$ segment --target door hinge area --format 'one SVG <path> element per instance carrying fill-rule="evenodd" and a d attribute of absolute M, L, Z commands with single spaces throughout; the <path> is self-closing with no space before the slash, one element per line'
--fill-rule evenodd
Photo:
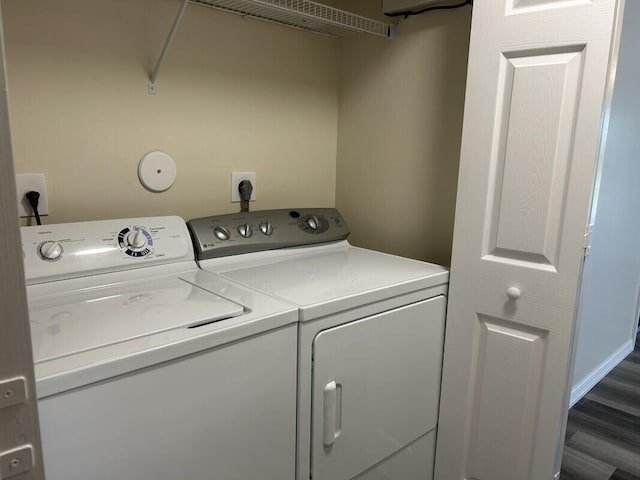
<path fill-rule="evenodd" d="M 590 255 L 591 243 L 591 236 L 593 232 L 594 228 L 594 224 L 588 224 L 586 227 L 584 237 L 583 247 L 584 251 L 584 257 L 586 257 Z"/>

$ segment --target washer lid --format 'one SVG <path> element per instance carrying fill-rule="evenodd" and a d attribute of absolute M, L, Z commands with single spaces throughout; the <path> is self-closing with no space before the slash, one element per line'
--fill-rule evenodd
<path fill-rule="evenodd" d="M 168 330 L 192 327 L 242 315 L 243 307 L 175 277 L 170 277 L 134 283 L 130 282 L 95 288 L 88 288 L 60 295 L 41 298 L 30 302 L 29 309 L 35 364 L 114 344 Z"/>
<path fill-rule="evenodd" d="M 303 250 L 292 249 L 272 253 L 271 259 L 265 255 L 253 254 L 241 255 L 237 262 L 222 263 L 217 266 L 215 262 L 202 262 L 201 267 L 299 306 L 300 320 L 304 321 L 339 312 L 447 283 L 449 270 L 441 266 L 351 246 L 345 242 L 336 245 L 328 246 L 310 247 Z"/>

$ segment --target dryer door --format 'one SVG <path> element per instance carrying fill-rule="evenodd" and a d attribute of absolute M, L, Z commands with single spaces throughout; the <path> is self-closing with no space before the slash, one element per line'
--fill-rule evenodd
<path fill-rule="evenodd" d="M 436 427 L 440 386 L 446 297 L 440 296 L 428 300 L 326 330 L 318 334 L 314 341 L 312 428 L 312 477 L 316 480 L 344 480 L 353 478 L 419 439 Z M 417 456 L 425 470 L 432 470 L 433 450 L 426 455 L 422 450 Z M 432 471 L 422 471 L 419 478 L 431 478 Z"/>

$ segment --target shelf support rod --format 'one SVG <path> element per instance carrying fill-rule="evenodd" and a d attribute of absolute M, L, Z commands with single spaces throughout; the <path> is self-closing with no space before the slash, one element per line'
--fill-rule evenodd
<path fill-rule="evenodd" d="M 149 84 L 149 93 L 153 95 L 157 94 L 157 89 L 156 82 L 159 71 L 171 43 L 177 30 L 187 6 L 190 0 L 183 0 L 183 2 L 171 28 L 169 35 L 165 43 L 154 69 L 150 77 Z"/>

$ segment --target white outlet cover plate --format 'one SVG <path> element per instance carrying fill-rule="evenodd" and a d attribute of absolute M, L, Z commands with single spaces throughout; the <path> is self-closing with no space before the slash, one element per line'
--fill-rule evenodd
<path fill-rule="evenodd" d="M 141 183 L 146 189 L 155 192 L 162 192 L 167 190 L 175 183 L 177 175 L 177 168 L 175 162 L 171 156 L 164 152 L 160 151 L 151 151 L 144 156 L 140 161 L 138 167 L 138 176 Z"/>
<path fill-rule="evenodd" d="M 252 184 L 253 188 L 250 199 L 251 202 L 256 200 L 256 172 L 233 172 L 231 175 L 231 203 L 240 202 L 240 196 L 239 192 L 238 187 L 241 181 L 245 180 L 249 180 Z"/>
<path fill-rule="evenodd" d="M 29 191 L 38 191 L 40 194 L 38 206 L 38 211 L 40 216 L 48 215 L 48 199 L 45 181 L 45 176 L 42 172 L 37 174 L 16 174 L 16 188 L 19 216 L 22 217 L 34 217 L 33 212 L 29 202 L 24 195 Z"/>

